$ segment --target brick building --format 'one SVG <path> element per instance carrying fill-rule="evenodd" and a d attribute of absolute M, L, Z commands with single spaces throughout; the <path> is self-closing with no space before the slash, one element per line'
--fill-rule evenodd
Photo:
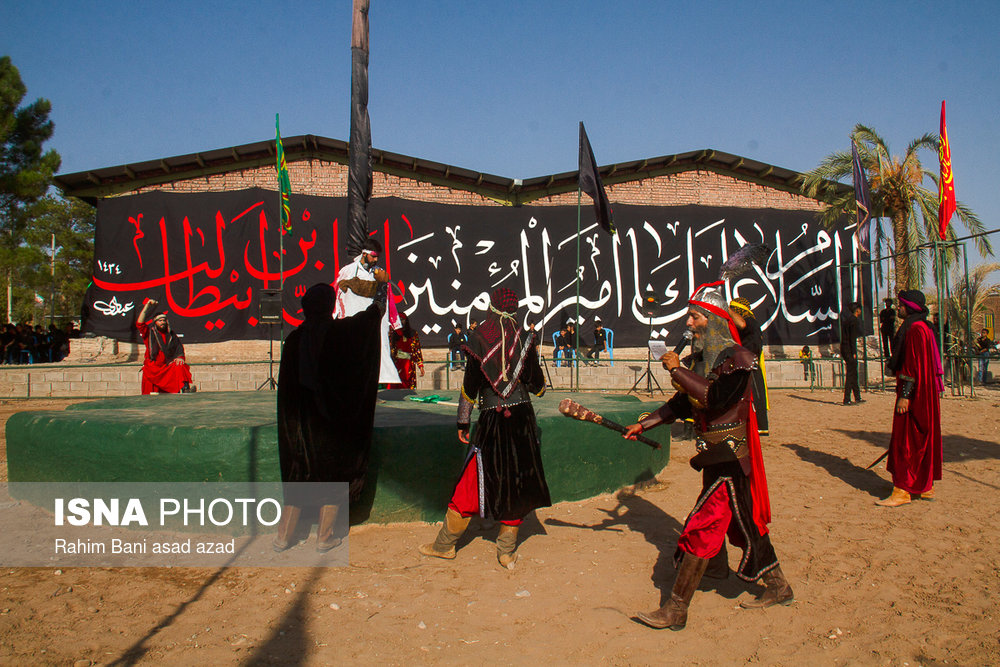
<path fill-rule="evenodd" d="M 600 171 L 611 203 L 654 205 L 695 205 L 818 211 L 822 204 L 799 193 L 800 173 L 715 150 L 702 150 L 603 166 Z M 55 180 L 64 193 L 93 203 L 100 198 L 155 191 L 184 192 L 223 192 L 255 187 L 275 189 L 273 140 L 187 155 L 60 175 Z M 521 180 L 493 175 L 373 149 L 373 198 L 398 197 L 409 200 L 460 205 L 576 205 L 577 171 Z M 283 142 L 294 192 L 333 197 L 346 197 L 348 145 L 342 141 L 307 135 L 285 138 Z"/>
<path fill-rule="evenodd" d="M 780 248 L 774 268 L 760 274 L 759 302 L 763 310 L 782 314 L 772 325 L 771 345 L 829 342 L 844 296 L 834 266 L 857 259 L 841 255 L 852 243 L 849 231 L 823 232 L 814 218 L 822 203 L 799 193 L 802 174 L 720 151 L 703 150 L 607 165 L 600 169 L 608 196 L 624 224 L 613 244 L 595 234 L 591 247 L 594 284 L 579 300 L 590 304 L 583 322 L 597 314 L 617 328 L 622 341 L 640 344 L 647 334 L 643 314 L 635 308 L 644 290 L 660 293 L 665 304 L 682 304 L 693 286 L 714 278 L 727 252 L 759 233 L 758 240 Z M 439 307 L 426 303 L 431 280 L 437 280 L 433 296 L 474 283 L 476 295 L 488 292 L 498 267 L 514 266 L 512 284 L 523 295 L 535 289 L 519 283 L 515 243 L 520 231 L 524 247 L 539 248 L 539 242 L 523 240 L 526 227 L 551 211 L 547 243 L 582 235 L 576 228 L 577 171 L 525 179 L 508 178 L 373 149 L 372 208 L 383 202 L 395 202 L 394 216 L 401 206 L 423 206 L 431 229 L 456 233 L 460 223 L 469 231 L 473 223 L 461 216 L 490 218 L 490 230 L 510 226 L 507 234 L 479 245 L 509 245 L 510 255 L 492 263 L 490 274 L 473 275 L 449 246 L 438 247 L 436 260 L 454 253 L 456 266 L 446 281 L 436 261 L 432 278 L 419 271 L 419 263 L 409 287 L 425 326 L 423 334 L 431 344 L 441 344 L 452 323 L 475 318 L 473 293 L 461 294 L 452 304 L 454 312 L 442 315 Z M 126 214 L 102 215 L 102 205 L 153 194 L 189 195 L 275 190 L 274 141 L 263 142 L 58 176 L 56 180 L 64 193 L 98 205 L 98 237 L 111 226 L 124 227 Z M 283 139 L 294 199 L 341 201 L 347 196 L 348 145 L 341 141 L 307 135 Z M 564 275 L 572 282 L 576 264 L 568 248 L 549 278 L 545 308 L 534 317 L 543 324 L 575 314 L 567 304 Z M 649 278 L 670 262 L 662 245 L 675 252 L 683 244 L 677 221 L 685 216 L 702 218 L 689 229 L 685 260 Z M 829 275 L 823 284 L 797 294 L 784 292 L 815 272 L 814 258 Z M 698 247 L 690 242 L 723 221 L 734 229 L 724 230 L 721 246 Z M 669 336 L 681 313 L 676 308 L 652 325 L 652 337 Z M 202 324 L 216 335 L 225 322 L 221 319 L 189 324 L 188 328 L 205 337 Z M 617 280 L 609 297 L 606 278 L 599 291 L 595 279 L 610 275 L 612 254 Z M 229 339 L 263 338 L 253 333 L 236 333 L 228 326 Z M 785 273 L 794 261 L 800 261 L 801 279 Z M 539 260 L 524 257 L 525 282 L 530 262 L 537 276 Z M 619 266 L 619 255 L 628 252 L 631 241 L 630 265 Z M 335 254 L 319 263 L 329 267 L 341 263 Z M 405 254 L 396 254 L 394 267 L 407 267 Z M 163 217 L 156 209 L 146 215 L 146 222 Z M 295 299 L 286 291 L 285 309 L 293 308 Z M 638 258 L 655 245 L 656 257 Z M 781 247 L 795 259 L 782 262 Z M 562 302 L 551 294 L 559 284 Z M 208 219 L 209 210 L 190 217 Z M 808 238 L 801 238 L 807 226 L 813 226 Z M 587 258 L 580 259 L 580 271 L 586 270 Z M 837 243 L 830 242 L 830 234 L 840 234 Z M 584 212 L 593 220 L 587 199 Z M 135 300 L 129 293 L 118 301 Z M 466 238 L 466 253 L 474 245 Z"/>

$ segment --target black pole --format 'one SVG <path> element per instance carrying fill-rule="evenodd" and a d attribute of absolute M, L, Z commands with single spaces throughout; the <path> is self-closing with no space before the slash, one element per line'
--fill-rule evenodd
<path fill-rule="evenodd" d="M 349 226 L 347 244 L 348 257 L 352 258 L 360 253 L 363 243 L 368 239 L 368 225 L 367 206 L 371 196 L 372 184 L 371 155 L 371 131 L 368 110 L 368 71 L 369 55 L 368 22 L 369 0 L 353 0 L 352 41 L 351 114 L 348 185 L 347 193 Z"/>

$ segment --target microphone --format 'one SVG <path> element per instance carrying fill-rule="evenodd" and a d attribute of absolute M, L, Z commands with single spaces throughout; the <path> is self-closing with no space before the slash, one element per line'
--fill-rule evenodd
<path fill-rule="evenodd" d="M 673 351 L 674 353 L 679 355 L 688 344 L 689 344 L 693 337 L 693 333 L 689 330 L 686 330 L 684 333 L 682 338 L 674 348 Z"/>

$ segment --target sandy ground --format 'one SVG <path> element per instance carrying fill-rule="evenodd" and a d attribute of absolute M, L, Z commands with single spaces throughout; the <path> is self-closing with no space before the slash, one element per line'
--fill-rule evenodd
<path fill-rule="evenodd" d="M 764 444 L 774 517 L 772 538 L 797 598 L 793 605 L 755 612 L 738 608 L 738 599 L 757 590 L 736 580 L 704 581 L 693 601 L 686 630 L 652 630 L 629 619 L 637 611 L 654 609 L 669 591 L 673 575 L 671 560 L 679 529 L 697 493 L 700 477 L 688 467 L 692 442 L 674 442 L 673 460 L 654 487 L 546 508 L 525 524 L 517 569 L 509 573 L 496 565 L 493 530 L 470 530 L 454 562 L 419 557 L 414 547 L 433 538 L 436 525 L 359 526 L 350 533 L 351 566 L 337 569 L 0 569 L 0 663 L 7 664 L 385 664 L 647 664 L 1000 665 L 1000 479 L 999 392 L 986 390 L 975 399 L 944 398 L 945 469 L 935 502 L 920 501 L 894 510 L 872 505 L 891 488 L 884 468 L 864 469 L 888 444 L 892 396 L 872 393 L 864 405 L 845 407 L 832 392 L 778 392 L 772 399 L 772 435 Z M 62 408 L 66 401 L 0 403 L 0 423 L 15 410 Z"/>

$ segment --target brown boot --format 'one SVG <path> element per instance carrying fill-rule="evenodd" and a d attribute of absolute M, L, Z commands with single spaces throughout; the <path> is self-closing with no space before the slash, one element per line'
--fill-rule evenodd
<path fill-rule="evenodd" d="M 471 517 L 463 517 L 457 512 L 450 508 L 446 512 L 445 519 L 434 543 L 419 546 L 419 551 L 424 555 L 447 559 L 454 559 L 456 555 L 455 545 L 469 524 Z"/>
<path fill-rule="evenodd" d="M 884 507 L 897 507 L 911 502 L 911 495 L 906 491 L 894 486 L 891 495 L 885 499 L 881 500 L 875 501 L 876 505 Z"/>
<path fill-rule="evenodd" d="M 709 560 L 704 576 L 710 578 L 723 580 L 728 579 L 730 571 L 728 563 L 728 551 L 724 540 L 722 546 L 718 553 Z"/>
<path fill-rule="evenodd" d="M 764 593 L 752 600 L 748 600 L 740 603 L 741 607 L 748 609 L 763 609 L 777 604 L 788 605 L 795 601 L 793 592 L 781 570 L 779 565 L 763 575 L 763 580 L 766 586 Z"/>
<path fill-rule="evenodd" d="M 708 559 L 700 558 L 684 553 L 671 593 L 670 598 L 664 606 L 653 612 L 636 614 L 635 619 L 653 628 L 660 629 L 669 627 L 673 630 L 679 630 L 685 627 L 688 607 L 708 564 Z"/>
<path fill-rule="evenodd" d="M 285 505 L 282 510 L 277 533 L 271 544 L 275 552 L 281 552 L 289 548 L 292 543 L 292 538 L 302 510 L 298 507 L 289 505 Z"/>
<path fill-rule="evenodd" d="M 321 553 L 325 553 L 333 549 L 342 543 L 342 538 L 334 536 L 334 530 L 339 511 L 339 507 L 335 505 L 325 505 L 320 508 L 317 530 L 317 543 L 316 550 Z"/>
<path fill-rule="evenodd" d="M 518 557 L 516 550 L 517 546 L 517 542 L 518 526 L 514 526 L 502 524 L 496 541 L 498 562 L 503 567 L 509 569 L 513 569 Z"/>

